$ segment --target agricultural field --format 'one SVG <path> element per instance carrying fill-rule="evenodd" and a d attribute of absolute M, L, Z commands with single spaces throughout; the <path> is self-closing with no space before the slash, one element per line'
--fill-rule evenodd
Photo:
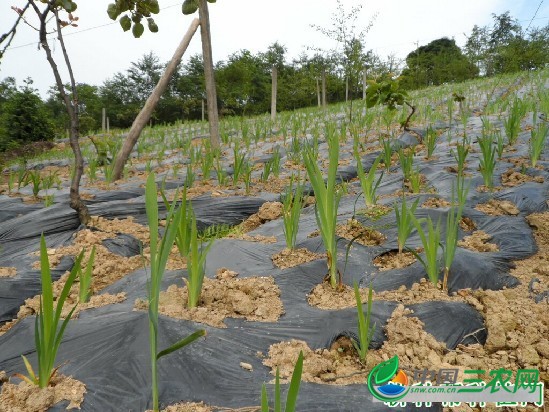
<path fill-rule="evenodd" d="M 283 398 L 293 376 L 301 375 L 296 411 L 481 410 L 470 406 L 389 407 L 374 399 L 367 385 L 368 374 L 377 366 L 398 356 L 400 371 L 416 383 L 419 371 L 456 370 L 457 380 L 478 379 L 490 383 L 496 370 L 506 369 L 514 378 L 519 370 L 538 370 L 549 400 L 549 365 L 549 73 L 548 69 L 423 89 L 409 94 L 415 110 L 407 131 L 401 127 L 411 113 L 407 105 L 366 107 L 364 101 L 279 113 L 274 123 L 269 116 L 223 119 L 220 124 L 222 144 L 218 151 L 211 147 L 204 121 L 145 128 L 119 181 L 113 182 L 111 161 L 122 145 L 126 130 L 81 139 L 85 164 L 81 193 L 93 218 L 85 228 L 68 202 L 73 159 L 68 142 L 56 141 L 54 149 L 5 165 L 0 182 L 0 411 L 56 411 L 75 406 L 84 411 L 145 411 L 157 401 L 167 411 L 259 411 L 266 398 L 276 398 L 275 375 L 280 377 Z M 487 404 L 482 410 L 544 410 L 533 405 L 503 407 Z M 48 349 L 47 342 L 55 346 L 57 325 L 70 318 L 59 336 L 57 353 Z M 49 379 L 53 384 L 42 390 L 32 382 Z M 423 376 L 423 380 L 437 382 L 436 376 Z"/>

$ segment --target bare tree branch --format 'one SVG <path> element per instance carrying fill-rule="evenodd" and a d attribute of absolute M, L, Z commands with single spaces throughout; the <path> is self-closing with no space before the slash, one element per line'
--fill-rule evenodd
<path fill-rule="evenodd" d="M 10 30 L 0 36 L 0 45 L 7 40 L 7 42 L 4 47 L 0 51 L 0 60 L 11 43 L 16 33 L 17 28 L 21 21 L 24 21 L 24 14 L 28 9 L 30 4 L 28 2 L 23 9 L 13 9 L 18 13 L 18 17 Z"/>

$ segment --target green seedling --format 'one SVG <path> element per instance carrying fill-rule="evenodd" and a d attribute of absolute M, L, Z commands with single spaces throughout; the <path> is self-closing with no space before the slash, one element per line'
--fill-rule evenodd
<path fill-rule="evenodd" d="M 405 246 L 405 244 L 412 231 L 413 227 L 413 223 L 415 211 L 418 205 L 419 199 L 416 200 L 409 209 L 406 202 L 406 198 L 407 197 L 403 196 L 400 208 L 400 211 L 396 203 L 394 205 L 395 215 L 397 226 L 397 233 L 398 253 L 401 254 Z"/>
<path fill-rule="evenodd" d="M 278 147 L 277 147 L 274 152 L 271 160 L 272 162 L 272 171 L 274 175 L 274 176 L 278 178 L 280 174 L 280 166 L 281 156 Z"/>
<path fill-rule="evenodd" d="M 218 157 L 217 159 L 215 169 L 219 187 L 220 186 L 225 186 L 226 184 L 227 178 L 227 174 L 220 163 L 220 161 Z"/>
<path fill-rule="evenodd" d="M 197 307 L 200 299 L 204 276 L 205 276 L 205 266 L 206 258 L 210 248 L 213 244 L 213 240 L 208 243 L 205 247 L 199 247 L 199 243 L 196 219 L 191 209 L 191 223 L 190 250 L 187 259 L 188 279 L 184 279 L 186 282 L 188 294 L 188 298 L 187 307 L 190 309 Z"/>
<path fill-rule="evenodd" d="M 369 287 L 367 309 L 366 316 L 364 315 L 360 293 L 358 286 L 355 281 L 354 286 L 355 299 L 357 304 L 358 326 L 358 343 L 354 338 L 352 341 L 354 347 L 358 354 L 361 361 L 365 362 L 371 340 L 372 340 L 375 329 L 375 324 L 370 328 L 370 324 L 372 309 L 372 300 L 373 289 L 371 283 Z"/>
<path fill-rule="evenodd" d="M 193 187 L 196 176 L 195 172 L 194 172 L 191 164 L 188 164 L 186 169 L 185 180 L 184 184 L 186 188 L 191 188 Z"/>
<path fill-rule="evenodd" d="M 270 159 L 263 164 L 263 169 L 261 177 L 261 181 L 263 182 L 267 182 L 271 173 L 272 169 L 272 159 Z"/>
<path fill-rule="evenodd" d="M 529 147 L 529 150 L 532 167 L 536 167 L 539 158 L 545 146 L 546 141 L 549 133 L 549 128 L 548 123 L 543 121 L 536 125 L 536 115 L 534 112 L 534 125 L 531 131 L 531 135 Z"/>
<path fill-rule="evenodd" d="M 295 247 L 299 224 L 299 220 L 303 204 L 303 187 L 298 177 L 295 186 L 295 193 L 294 190 L 294 179 L 292 175 L 289 187 L 286 194 L 283 199 L 283 211 L 284 233 L 287 248 L 294 249 Z"/>
<path fill-rule="evenodd" d="M 436 227 L 434 226 L 431 217 L 426 218 L 428 230 L 426 234 L 421 225 L 420 221 L 414 217 L 413 219 L 413 223 L 421 239 L 423 246 L 425 255 L 425 259 L 420 256 L 415 250 L 408 249 L 423 265 L 430 281 L 435 285 L 437 284 L 439 278 L 440 268 L 438 258 L 438 250 L 441 245 L 440 240 L 441 236 L 440 221 L 438 222 Z"/>
<path fill-rule="evenodd" d="M 527 110 L 527 106 L 520 98 L 515 98 L 507 116 L 503 121 L 505 131 L 508 139 L 509 145 L 514 145 L 516 142 L 521 129 L 521 122 L 522 118 L 526 115 Z"/>
<path fill-rule="evenodd" d="M 458 230 L 464 204 L 464 200 L 466 197 L 470 186 L 465 186 L 462 178 L 458 177 L 457 186 L 458 186 L 457 195 L 459 204 L 457 208 L 454 205 L 455 196 L 452 188 L 452 196 L 451 200 L 452 206 L 449 211 L 447 216 L 446 235 L 445 244 L 443 248 L 444 264 L 444 274 L 442 288 L 443 290 L 447 290 L 448 280 L 451 268 L 455 255 L 458 239 Z"/>
<path fill-rule="evenodd" d="M 498 159 L 499 160 L 502 158 L 505 147 L 505 144 L 504 139 L 500 131 L 496 130 L 494 133 L 496 140 L 496 148 Z"/>
<path fill-rule="evenodd" d="M 92 274 L 95 257 L 96 249 L 94 245 L 89 257 L 88 262 L 85 269 L 81 268 L 78 272 L 79 278 L 79 302 L 84 303 L 88 302 L 92 294 L 91 287 Z"/>
<path fill-rule="evenodd" d="M 158 323 L 159 297 L 162 278 L 165 271 L 166 264 L 179 227 L 181 217 L 175 210 L 176 199 L 170 206 L 166 220 L 165 234 L 159 242 L 158 232 L 158 210 L 157 189 L 155 181 L 155 176 L 152 172 L 147 178 L 145 196 L 146 210 L 150 233 L 150 265 L 151 277 L 148 285 L 149 315 L 149 335 L 152 382 L 153 411 L 158 411 L 159 407 L 157 362 L 160 358 L 181 348 L 191 343 L 207 333 L 203 330 L 199 330 L 162 351 L 157 352 L 158 340 Z"/>
<path fill-rule="evenodd" d="M 358 151 L 355 151 L 355 158 L 357 162 L 357 171 L 361 186 L 366 206 L 367 207 L 373 206 L 377 203 L 377 199 L 376 192 L 380 184 L 381 180 L 383 176 L 383 171 L 380 175 L 376 182 L 375 178 L 375 174 L 379 164 L 381 160 L 381 155 L 376 158 L 367 174 L 365 174 L 361 159 Z"/>
<path fill-rule="evenodd" d="M 32 184 L 32 189 L 33 195 L 36 199 L 38 196 L 38 194 L 42 186 L 42 178 L 40 172 L 37 170 L 31 170 L 33 171 L 28 171 L 27 176 L 27 181 Z"/>
<path fill-rule="evenodd" d="M 429 160 L 432 156 L 436 147 L 439 136 L 436 130 L 429 126 L 426 133 L 425 142 L 427 149 L 427 157 Z"/>
<path fill-rule="evenodd" d="M 455 152 L 452 150 L 451 152 L 456 160 L 458 167 L 458 175 L 463 175 L 466 160 L 469 153 L 469 145 L 465 142 L 465 138 L 462 143 L 457 143 Z"/>
<path fill-rule="evenodd" d="M 418 169 L 417 168 L 413 171 L 412 171 L 410 175 L 408 180 L 409 180 L 412 193 L 416 194 L 420 192 L 421 188 L 421 175 Z"/>
<path fill-rule="evenodd" d="M 492 141 L 490 137 L 479 137 L 478 140 L 482 155 L 480 159 L 479 169 L 483 177 L 484 183 L 486 187 L 493 188 L 493 173 L 495 168 L 496 162 L 495 153 L 496 155 L 496 148 L 492 146 Z"/>
<path fill-rule="evenodd" d="M 392 149 L 390 139 L 381 137 L 380 140 L 382 147 L 383 151 L 382 152 L 382 156 L 385 168 L 388 172 L 390 170 L 392 159 Z"/>
<path fill-rule="evenodd" d="M 238 145 L 235 145 L 234 152 L 233 177 L 233 186 L 236 186 L 239 179 L 244 169 L 246 161 L 246 153 L 240 153 L 239 150 Z"/>
<path fill-rule="evenodd" d="M 409 179 L 412 171 L 413 161 L 414 152 L 410 150 L 406 151 L 401 148 L 398 151 L 398 153 L 399 159 L 403 174 L 405 179 Z"/>
<path fill-rule="evenodd" d="M 83 253 L 79 254 L 61 292 L 56 301 L 55 309 L 51 274 L 45 239 L 42 233 L 40 245 L 40 260 L 42 292 L 39 311 L 35 321 L 35 342 L 38 361 L 38 374 L 36 374 L 27 358 L 22 356 L 28 375 L 29 376 L 17 375 L 30 384 L 38 385 L 41 389 L 47 387 L 57 370 L 54 366 L 60 344 L 68 323 L 76 308 L 76 304 L 61 323 L 61 315 L 64 305 L 81 264 Z"/>
<path fill-rule="evenodd" d="M 335 288 L 337 284 L 337 279 L 339 272 L 337 266 L 337 247 L 336 236 L 337 214 L 341 193 L 336 190 L 336 178 L 339 156 L 339 143 L 337 135 L 335 132 L 335 126 L 329 124 L 326 129 L 326 139 L 328 143 L 329 155 L 329 163 L 327 181 L 325 185 L 323 176 L 317 162 L 317 158 L 313 152 L 309 147 L 305 147 L 303 154 L 304 163 L 316 198 L 315 207 L 315 213 L 317 222 L 327 254 L 327 262 L 329 270 L 329 277 L 331 286 Z M 341 276 L 339 276 L 339 284 L 341 287 L 342 281 Z"/>
<path fill-rule="evenodd" d="M 296 362 L 288 390 L 284 412 L 295 412 L 296 405 L 300 387 L 304 356 L 301 350 Z M 274 412 L 282 412 L 281 395 L 279 370 L 277 366 L 275 381 L 275 388 Z M 265 384 L 263 384 L 261 398 L 261 412 L 268 412 L 270 411 L 268 398 Z"/>

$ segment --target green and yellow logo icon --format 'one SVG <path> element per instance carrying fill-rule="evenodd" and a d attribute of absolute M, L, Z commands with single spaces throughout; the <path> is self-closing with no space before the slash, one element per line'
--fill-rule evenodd
<path fill-rule="evenodd" d="M 398 355 L 375 366 L 369 374 L 367 380 L 367 384 L 370 391 L 374 397 L 384 402 L 394 402 L 403 398 L 409 391 L 409 383 L 407 375 L 403 371 L 398 369 L 399 363 Z"/>

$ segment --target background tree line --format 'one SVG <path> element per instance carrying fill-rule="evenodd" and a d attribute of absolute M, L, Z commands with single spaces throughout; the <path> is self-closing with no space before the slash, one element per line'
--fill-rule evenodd
<path fill-rule="evenodd" d="M 265 51 L 253 53 L 245 49 L 237 51 L 215 65 L 218 105 L 220 116 L 248 116 L 269 112 L 270 104 L 272 67 L 276 65 L 278 73 L 278 111 L 284 111 L 320 104 L 320 80 L 322 73 L 326 73 L 327 101 L 332 103 L 362 96 L 362 71 L 366 69 L 368 78 L 377 77 L 390 73 L 402 76 L 402 83 L 408 90 L 450 82 L 459 82 L 479 76 L 489 76 L 544 67 L 549 63 L 549 26 L 525 29 L 508 12 L 493 16 L 493 26 L 474 26 L 463 49 L 459 49 L 454 40 L 446 38 L 437 39 L 410 52 L 403 63 L 393 56 L 382 58 L 366 48 L 361 40 L 353 39 L 344 50 L 310 55 L 303 53 L 292 61 L 288 60 L 285 47 L 277 43 L 270 45 Z M 81 83 L 77 85 L 81 129 L 83 133 L 92 133 L 101 129 L 102 108 L 106 109 L 112 127 L 126 128 L 130 126 L 163 72 L 165 65 L 151 52 L 131 64 L 127 71 L 117 73 L 99 86 Z M 54 135 L 64 135 L 70 123 L 60 95 L 55 88 L 51 88 L 45 101 L 40 98 L 29 79 L 19 86 L 12 77 L 0 81 L 0 150 L 6 150 L 28 141 L 52 139 Z M 201 55 L 194 55 L 178 68 L 152 117 L 152 123 L 172 123 L 179 120 L 195 120 L 202 118 L 202 103 L 205 98 L 204 70 Z M 349 66 L 356 74 L 349 77 Z"/>

